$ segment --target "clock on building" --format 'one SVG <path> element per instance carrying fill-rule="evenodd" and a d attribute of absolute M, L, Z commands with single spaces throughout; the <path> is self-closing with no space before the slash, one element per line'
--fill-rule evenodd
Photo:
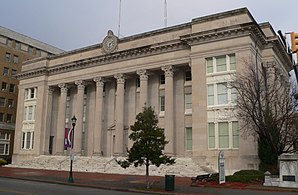
<path fill-rule="evenodd" d="M 113 33 L 111 30 L 109 30 L 106 37 L 104 39 L 102 43 L 102 48 L 104 53 L 110 53 L 116 50 L 118 45 L 118 39 Z"/>

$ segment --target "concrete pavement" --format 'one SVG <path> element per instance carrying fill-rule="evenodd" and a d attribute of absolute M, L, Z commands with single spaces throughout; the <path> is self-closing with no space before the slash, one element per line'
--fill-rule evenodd
<path fill-rule="evenodd" d="M 83 186 L 96 188 L 126 191 L 134 191 L 151 194 L 214 194 L 215 190 L 213 189 L 218 189 L 222 192 L 233 189 L 238 190 L 255 191 L 253 194 L 264 194 L 260 192 L 279 192 L 282 194 L 290 193 L 291 194 L 298 194 L 298 189 L 281 188 L 273 187 L 265 187 L 260 184 L 249 185 L 247 184 L 242 184 L 228 183 L 224 185 L 213 184 L 213 185 L 190 186 L 191 182 L 190 177 L 175 177 L 175 191 L 165 191 L 165 178 L 158 176 L 150 176 L 150 181 L 153 185 L 151 190 L 146 190 L 146 180 L 145 176 L 135 175 L 108 174 L 100 173 L 73 172 L 74 183 L 68 183 L 67 180 L 70 172 L 64 171 L 33 169 L 5 167 L 0 167 L 0 177 L 4 177 L 28 180 L 62 184 L 67 185 Z M 259 191 L 260 193 L 254 193 Z"/>

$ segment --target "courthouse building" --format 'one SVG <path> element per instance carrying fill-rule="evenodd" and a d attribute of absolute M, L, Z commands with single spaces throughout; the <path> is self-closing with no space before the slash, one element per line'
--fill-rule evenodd
<path fill-rule="evenodd" d="M 243 136 L 240 130 L 241 122 L 237 120 L 235 106 L 236 91 L 231 88 L 235 73 L 245 69 L 243 59 L 255 58 L 256 53 L 258 59 L 264 63 L 274 63 L 282 67 L 287 72 L 292 66 L 285 47 L 269 23 L 258 24 L 246 8 L 234 10 L 194 19 L 191 22 L 118 39 L 111 30 L 98 44 L 54 56 L 30 60 L 22 65 L 22 72 L 17 76 L 20 80 L 13 161 L 17 162 L 41 155 L 67 155 L 64 145 L 64 138 L 65 128 L 70 128 L 72 115 L 76 115 L 77 121 L 75 128 L 74 145 L 75 154 L 79 156 L 125 156 L 127 149 L 133 145 L 128 137 L 130 133 L 130 125 L 134 124 L 136 115 L 141 112 L 144 105 L 153 107 L 157 113 L 160 127 L 164 129 L 166 138 L 169 142 L 165 148 L 165 153 L 179 158 L 189 157 L 202 165 L 210 165 L 217 166 L 218 151 L 224 151 L 226 162 L 226 167 L 231 170 L 248 169 L 258 169 L 258 163 L 256 138 L 249 136 Z"/>

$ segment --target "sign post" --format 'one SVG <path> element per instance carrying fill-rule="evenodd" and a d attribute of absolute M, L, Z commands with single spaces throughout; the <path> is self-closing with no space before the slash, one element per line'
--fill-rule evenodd
<path fill-rule="evenodd" d="M 219 184 L 221 184 L 225 183 L 225 165 L 224 152 L 222 151 L 220 151 L 218 157 L 218 162 L 219 178 Z"/>

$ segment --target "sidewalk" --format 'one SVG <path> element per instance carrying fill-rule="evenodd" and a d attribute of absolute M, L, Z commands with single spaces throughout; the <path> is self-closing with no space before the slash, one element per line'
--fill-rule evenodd
<path fill-rule="evenodd" d="M 164 177 L 154 176 L 150 176 L 150 182 L 153 183 L 152 189 L 149 191 L 146 190 L 146 180 L 145 176 L 133 175 L 110 174 L 98 173 L 77 172 L 73 172 L 74 183 L 67 183 L 69 172 L 64 171 L 48 170 L 32 169 L 18 168 L 4 167 L 0 167 L 0 177 L 14 178 L 19 179 L 37 181 L 70 185 L 91 187 L 105 189 L 117 190 L 124 191 L 136 191 L 144 193 L 153 194 L 195 194 L 200 192 L 203 187 L 204 191 L 211 186 L 199 186 L 190 186 L 191 181 L 189 177 L 175 177 L 175 191 L 165 191 L 165 181 Z M 264 187 L 261 185 L 243 185 L 237 186 L 228 185 L 224 186 L 212 186 L 212 188 L 235 189 L 268 191 L 291 192 L 295 192 L 292 194 L 298 194 L 298 189 L 290 189 L 271 187 Z"/>

